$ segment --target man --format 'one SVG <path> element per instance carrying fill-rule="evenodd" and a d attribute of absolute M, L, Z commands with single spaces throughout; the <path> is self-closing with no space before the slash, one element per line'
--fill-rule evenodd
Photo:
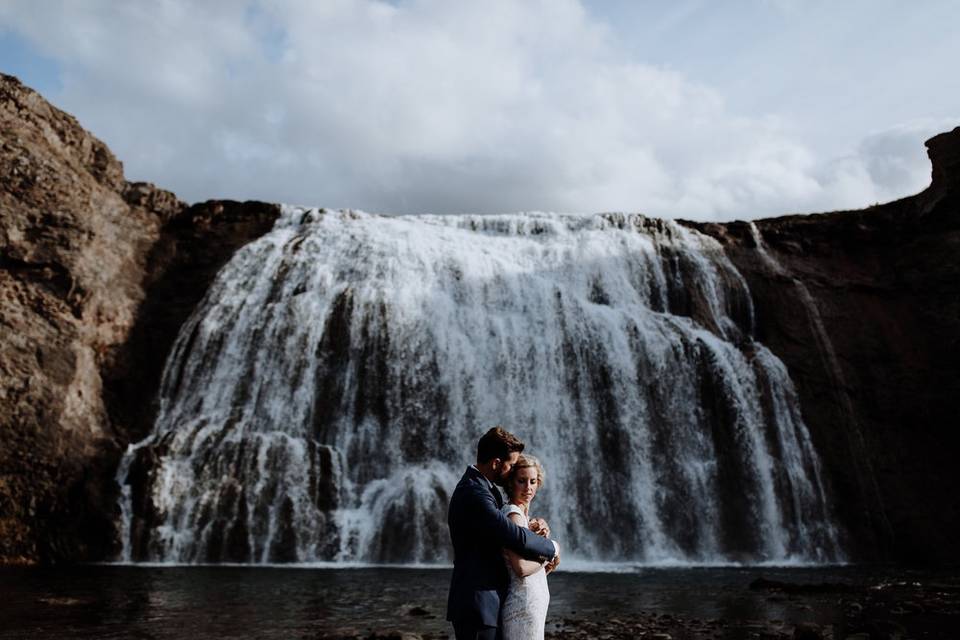
<path fill-rule="evenodd" d="M 508 474 L 525 446 L 518 438 L 500 427 L 493 427 L 479 440 L 477 448 L 477 463 L 468 467 L 452 495 L 448 512 L 448 522 L 454 550 L 454 566 L 448 601 L 447 620 L 451 620 L 457 640 L 497 640 L 501 601 L 505 597 L 509 579 L 502 551 L 506 548 L 529 560 L 559 562 L 559 546 L 545 536 L 537 535 L 525 528 L 517 526 L 501 513 L 503 498 L 495 485 L 506 486 Z"/>

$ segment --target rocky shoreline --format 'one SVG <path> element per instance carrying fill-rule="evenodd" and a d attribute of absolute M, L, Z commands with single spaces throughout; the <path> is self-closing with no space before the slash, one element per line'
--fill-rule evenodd
<path fill-rule="evenodd" d="M 768 601 L 788 603 L 798 609 L 810 609 L 812 604 L 834 603 L 843 615 L 834 623 L 791 622 L 779 619 L 694 618 L 665 612 L 615 613 L 609 615 L 565 616 L 559 621 L 548 621 L 547 640 L 627 640 L 635 638 L 655 640 L 906 640 L 911 638 L 935 640 L 952 640 L 960 627 L 960 582 L 944 582 L 884 580 L 865 585 L 846 583 L 805 584 L 766 580 L 760 576 L 749 585 L 748 590 L 766 592 Z M 453 636 L 445 633 L 417 633 L 415 625 L 404 625 L 403 629 L 359 630 L 346 628 L 323 633 L 315 637 L 327 640 L 436 640 Z M 426 611 L 421 609 L 410 615 L 424 615 Z"/>

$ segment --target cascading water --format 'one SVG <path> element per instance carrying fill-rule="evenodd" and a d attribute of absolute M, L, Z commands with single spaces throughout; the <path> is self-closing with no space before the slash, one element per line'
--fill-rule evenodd
<path fill-rule="evenodd" d="M 473 462 L 477 437 L 491 425 L 501 424 L 520 436 L 545 465 L 548 477 L 532 511 L 547 518 L 568 559 L 644 562 L 835 561 L 841 556 L 819 473 L 818 461 L 799 411 L 796 394 L 782 362 L 752 338 L 752 307 L 748 287 L 714 240 L 671 222 L 630 215 L 386 216 L 285 207 L 273 231 L 236 253 L 182 329 L 165 367 L 154 433 L 130 449 L 121 464 L 123 559 L 186 562 L 281 562 L 285 561 L 446 562 L 452 559 L 445 519 L 448 498 L 465 466 Z"/>

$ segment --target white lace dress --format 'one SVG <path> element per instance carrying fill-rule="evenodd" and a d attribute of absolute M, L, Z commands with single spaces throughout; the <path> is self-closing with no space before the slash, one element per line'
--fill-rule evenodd
<path fill-rule="evenodd" d="M 514 571 L 506 558 L 510 580 L 507 596 L 501 606 L 501 624 L 503 640 L 544 640 L 545 622 L 550 597 L 548 588 L 546 572 L 543 568 L 528 577 L 519 577 Z M 528 520 L 519 507 L 507 503 L 502 509 L 503 514 L 518 513 L 521 519 L 520 525 L 528 528 Z"/>

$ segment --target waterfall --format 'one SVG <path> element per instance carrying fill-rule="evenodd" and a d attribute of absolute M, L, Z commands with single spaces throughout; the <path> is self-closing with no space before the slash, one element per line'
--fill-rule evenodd
<path fill-rule="evenodd" d="M 485 429 L 498 423 L 520 436 L 545 465 L 547 478 L 531 512 L 547 519 L 567 558 L 611 562 L 829 562 L 842 558 L 815 452 L 801 416 L 795 389 L 782 362 L 753 338 L 753 308 L 747 285 L 715 240 L 669 221 L 629 215 L 386 216 L 285 206 L 273 231 L 237 252 L 180 331 L 164 370 L 154 432 L 128 450 L 120 468 L 123 559 L 186 562 L 449 562 L 452 558 L 445 518 L 448 499 Z"/>

